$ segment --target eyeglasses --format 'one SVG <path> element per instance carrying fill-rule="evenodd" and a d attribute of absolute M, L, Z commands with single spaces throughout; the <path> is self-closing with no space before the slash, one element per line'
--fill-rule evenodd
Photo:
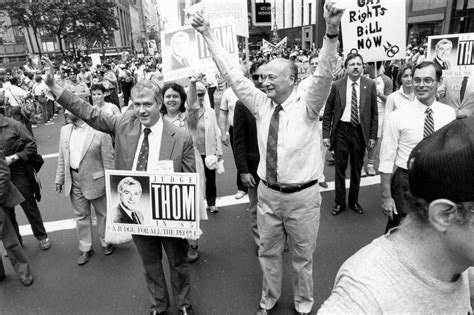
<path fill-rule="evenodd" d="M 424 85 L 426 86 L 430 86 L 436 81 L 433 78 L 429 77 L 419 78 L 421 77 L 415 77 L 414 79 L 413 77 L 413 82 L 415 85 L 419 85 L 423 82 Z"/>
<path fill-rule="evenodd" d="M 252 76 L 252 80 L 256 81 L 260 79 L 261 78 L 263 78 L 263 75 L 259 74 L 253 74 Z"/>
<path fill-rule="evenodd" d="M 200 97 L 204 97 L 205 93 L 197 93 L 197 96 Z"/>

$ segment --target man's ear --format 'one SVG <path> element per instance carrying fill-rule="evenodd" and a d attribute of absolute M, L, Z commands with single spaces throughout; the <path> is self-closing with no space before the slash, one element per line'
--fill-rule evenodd
<path fill-rule="evenodd" d="M 436 199 L 429 204 L 428 213 L 429 220 L 432 225 L 440 232 L 445 232 L 452 223 L 455 218 L 456 208 L 456 204 L 448 199 Z"/>

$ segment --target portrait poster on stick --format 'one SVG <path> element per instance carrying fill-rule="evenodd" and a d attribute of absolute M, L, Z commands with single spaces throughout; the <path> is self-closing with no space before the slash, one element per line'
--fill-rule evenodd
<path fill-rule="evenodd" d="M 200 233 L 198 204 L 199 192 L 199 175 L 195 173 L 158 173 L 130 171 L 106 170 L 107 214 L 106 230 L 115 234 L 134 234 L 193 239 L 197 239 Z"/>
<path fill-rule="evenodd" d="M 346 10 L 341 20 L 343 49 L 346 53 L 357 52 L 363 56 L 365 62 L 401 59 L 405 59 L 406 49 L 406 5 L 405 0 L 339 0 L 337 5 L 346 9 Z"/>
<path fill-rule="evenodd" d="M 203 38 L 193 27 L 188 25 L 180 28 L 166 30 L 161 33 L 161 37 L 163 56 L 163 63 L 162 67 L 165 82 L 190 77 L 198 73 L 213 73 L 218 71 Z M 211 20 L 211 31 L 214 37 L 227 52 L 230 56 L 230 62 L 238 64 L 238 51 L 237 36 L 235 32 L 235 20 L 233 19 Z"/>

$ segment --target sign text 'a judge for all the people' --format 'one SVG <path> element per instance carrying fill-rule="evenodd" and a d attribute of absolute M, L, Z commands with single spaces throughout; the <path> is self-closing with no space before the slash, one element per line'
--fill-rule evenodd
<path fill-rule="evenodd" d="M 365 61 L 376 61 L 397 59 L 401 59 L 405 58 L 406 43 L 406 7 L 405 0 L 340 0 L 340 6 L 344 6 L 346 10 L 341 20 L 342 30 L 342 36 L 344 51 L 348 52 L 357 52 L 361 54 Z"/>
<path fill-rule="evenodd" d="M 107 206 L 107 228 L 114 233 L 126 233 L 195 239 L 199 237 L 199 212 L 198 208 L 199 188 L 198 174 L 192 173 L 180 173 L 158 174 L 143 172 L 122 171 L 108 170 L 106 176 L 106 186 L 108 199 Z"/>

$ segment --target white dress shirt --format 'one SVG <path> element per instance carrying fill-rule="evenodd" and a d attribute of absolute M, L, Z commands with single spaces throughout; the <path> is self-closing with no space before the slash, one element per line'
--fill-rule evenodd
<path fill-rule="evenodd" d="M 155 164 L 159 161 L 159 157 L 162 137 L 163 129 L 163 121 L 161 117 L 156 124 L 149 128 L 151 131 L 148 136 L 149 150 L 147 166 L 147 169 L 149 169 Z M 136 170 L 138 156 L 143 142 L 144 136 L 144 132 L 142 131 L 146 128 L 142 124 L 141 128 L 141 132 L 138 143 L 134 158 L 132 170 Z"/>
<path fill-rule="evenodd" d="M 84 122 L 80 123 L 82 124 L 78 125 L 73 124 L 72 133 L 71 131 L 69 146 L 69 153 L 70 167 L 77 170 L 79 167 L 81 161 L 82 153 L 84 146 L 84 144 L 88 129 L 88 125 Z"/>
<path fill-rule="evenodd" d="M 343 113 L 340 120 L 346 122 L 351 122 L 351 118 L 352 98 L 352 83 L 355 82 L 356 84 L 355 88 L 357 97 L 357 104 L 359 119 L 359 123 L 360 121 L 360 81 L 361 81 L 360 77 L 355 81 L 350 80 L 352 79 L 347 78 L 346 93 L 346 105 Z"/>
<path fill-rule="evenodd" d="M 325 103 L 330 91 L 332 80 L 333 69 L 336 62 L 336 43 L 325 39 L 319 57 L 319 64 L 313 75 L 310 87 L 303 93 L 297 93 L 295 89 L 285 102 L 281 104 L 283 109 L 279 114 L 279 126 L 277 150 L 278 157 L 277 164 L 277 183 L 285 185 L 300 184 L 318 179 L 322 172 L 322 163 L 320 149 L 321 137 L 319 133 L 319 111 Z M 253 82 L 245 78 L 239 66 L 226 60 L 227 53 L 217 44 L 213 43 L 208 47 L 218 68 L 241 102 L 246 105 L 256 118 L 258 143 L 260 156 L 260 160 L 257 172 L 260 178 L 266 179 L 266 164 L 267 142 L 270 121 L 276 105 L 266 94 L 254 86 Z"/>
<path fill-rule="evenodd" d="M 383 173 L 392 173 L 394 165 L 406 170 L 409 156 L 413 148 L 423 139 L 424 123 L 426 115 L 425 112 L 427 107 L 415 98 L 413 103 L 393 112 L 388 115 L 385 125 L 381 147 L 379 171 Z M 435 101 L 430 107 L 433 111 L 434 129 L 435 131 L 441 128 L 455 119 L 455 111 L 449 106 Z"/>

